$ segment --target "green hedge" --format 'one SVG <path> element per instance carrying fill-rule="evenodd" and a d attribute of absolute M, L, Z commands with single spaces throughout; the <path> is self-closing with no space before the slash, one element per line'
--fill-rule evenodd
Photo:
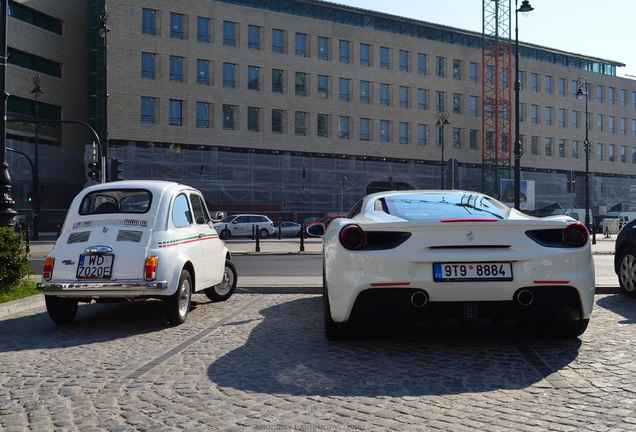
<path fill-rule="evenodd" d="M 30 268 L 29 259 L 25 248 L 22 244 L 21 238 L 16 234 L 12 228 L 6 227 L 0 227 L 0 290 L 3 291 L 17 284 L 23 279 L 32 273 Z"/>

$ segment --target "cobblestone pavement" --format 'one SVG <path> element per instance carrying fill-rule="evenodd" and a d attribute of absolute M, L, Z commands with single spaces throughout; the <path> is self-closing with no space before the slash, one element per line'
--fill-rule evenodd
<path fill-rule="evenodd" d="M 619 294 L 598 294 L 590 326 L 580 340 L 544 340 L 512 333 L 485 331 L 453 331 L 428 334 L 396 328 L 370 339 L 343 343 L 329 343 L 322 335 L 322 298 L 310 292 L 287 294 L 254 291 L 238 293 L 225 303 L 210 304 L 203 295 L 195 295 L 195 306 L 184 325 L 169 328 L 162 321 L 163 311 L 159 302 L 82 305 L 73 325 L 54 326 L 41 306 L 0 319 L 0 429 L 6 431 L 226 431 L 291 430 L 368 431 L 636 431 L 636 364 L 634 360 L 636 303 Z"/>

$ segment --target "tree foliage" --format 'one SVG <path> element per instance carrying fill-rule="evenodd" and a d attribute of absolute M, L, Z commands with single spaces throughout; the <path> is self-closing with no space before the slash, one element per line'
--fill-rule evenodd
<path fill-rule="evenodd" d="M 21 238 L 14 233 L 13 229 L 6 227 L 0 227 L 0 290 L 5 290 L 15 285 L 21 280 L 31 274 L 28 255 L 24 246 L 22 245 Z"/>

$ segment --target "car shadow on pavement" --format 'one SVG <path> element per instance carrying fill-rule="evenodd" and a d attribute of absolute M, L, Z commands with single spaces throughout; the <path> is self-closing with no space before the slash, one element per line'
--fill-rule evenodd
<path fill-rule="evenodd" d="M 401 327 L 385 331 L 371 339 L 341 342 L 329 342 L 324 338 L 322 319 L 322 297 L 316 296 L 286 302 L 261 310 L 264 318 L 252 331 L 244 344 L 210 364 L 208 371 L 209 379 L 217 385 L 242 391 L 298 395 L 337 396 L 398 396 L 440 395 L 526 388 L 543 380 L 566 366 L 577 357 L 581 344 L 580 339 L 558 340 L 528 338 L 504 332 L 459 330 L 447 332 L 404 331 Z"/>
<path fill-rule="evenodd" d="M 632 324 L 636 323 L 636 300 L 628 297 L 621 293 L 622 294 L 609 295 L 598 299 L 595 305 L 611 311 L 625 318 L 619 322 L 619 324 Z"/>
<path fill-rule="evenodd" d="M 74 347 L 80 345 L 99 343 L 122 339 L 138 335 L 146 335 L 163 331 L 168 327 L 165 318 L 164 306 L 162 302 L 150 300 L 126 303 L 110 303 L 92 304 L 80 303 L 76 319 L 71 324 L 58 326 L 51 321 L 46 311 L 25 316 L 0 321 L 0 352 L 12 352 L 24 350 Z"/>

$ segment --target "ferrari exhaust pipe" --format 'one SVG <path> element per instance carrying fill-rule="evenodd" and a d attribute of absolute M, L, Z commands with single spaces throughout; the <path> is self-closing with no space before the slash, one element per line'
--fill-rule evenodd
<path fill-rule="evenodd" d="M 429 298 L 428 294 L 424 291 L 417 291 L 411 295 L 411 302 L 414 307 L 419 308 L 426 306 L 428 302 Z"/>
<path fill-rule="evenodd" d="M 529 306 L 533 303 L 534 299 L 534 296 L 532 292 L 528 290 L 522 290 L 517 293 L 516 297 L 516 301 L 522 306 Z"/>

